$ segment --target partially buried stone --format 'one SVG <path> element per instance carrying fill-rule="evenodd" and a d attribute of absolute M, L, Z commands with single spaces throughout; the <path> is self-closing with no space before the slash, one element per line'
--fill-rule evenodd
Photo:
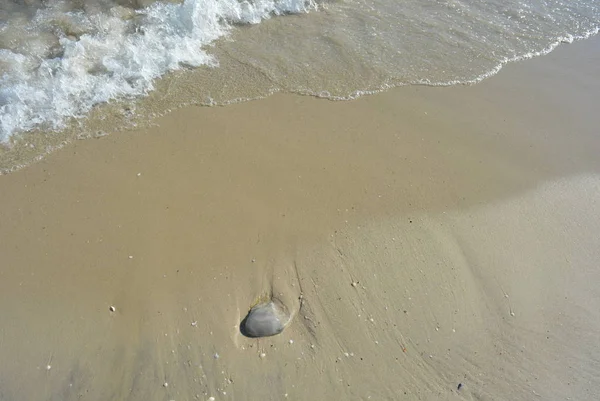
<path fill-rule="evenodd" d="M 263 337 L 272 336 L 281 333 L 289 322 L 290 318 L 285 306 L 276 300 L 254 306 L 242 322 L 240 326 L 242 334 L 248 337 Z"/>

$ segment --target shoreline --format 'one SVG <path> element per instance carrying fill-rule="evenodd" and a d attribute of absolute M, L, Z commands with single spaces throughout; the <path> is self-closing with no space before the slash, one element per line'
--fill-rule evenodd
<path fill-rule="evenodd" d="M 237 399 L 485 399 L 527 400 L 533 394 L 544 398 L 594 399 L 600 396 L 595 341 L 600 330 L 596 262 L 600 257 L 593 240 L 600 231 L 598 117 L 594 109 L 600 97 L 596 38 L 562 47 L 545 56 L 509 66 L 479 85 L 447 88 L 405 87 L 344 103 L 283 94 L 223 108 L 188 107 L 159 118 L 155 127 L 76 142 L 33 165 L 0 178 L 0 315 L 1 321 L 0 358 L 16 362 L 0 367 L 0 399 L 126 399 L 130 400 Z M 280 299 L 295 317 L 279 336 L 256 340 L 241 336 L 239 324 L 252 305 L 269 294 Z"/>
<path fill-rule="evenodd" d="M 12 173 L 42 160 L 62 148 L 80 140 L 98 139 L 110 135 L 116 135 L 150 128 L 159 120 L 173 111 L 193 107 L 227 107 L 236 104 L 263 100 L 273 96 L 306 96 L 318 99 L 346 102 L 408 87 L 444 88 L 477 85 L 495 76 L 504 69 L 513 65 L 546 56 L 563 46 L 567 46 L 590 40 L 598 41 L 598 28 L 581 35 L 565 37 L 552 42 L 545 48 L 536 52 L 505 60 L 490 70 L 471 80 L 463 82 L 436 83 L 416 82 L 361 90 L 359 95 L 350 94 L 345 97 L 334 97 L 322 96 L 317 93 L 288 90 L 273 87 L 262 91 L 248 92 L 248 97 L 235 97 L 216 104 L 210 96 L 206 99 L 183 103 L 175 98 L 171 92 L 186 91 L 187 81 L 194 78 L 203 83 L 227 81 L 227 74 L 219 69 L 206 69 L 202 67 L 192 71 L 171 71 L 156 79 L 156 89 L 147 96 L 134 99 L 119 99 L 94 106 L 86 116 L 67 122 L 65 129 L 45 133 L 36 128 L 28 132 L 21 133 L 11 140 L 10 146 L 0 142 L 0 176 Z M 261 76 L 251 74 L 246 79 L 261 81 Z M 131 111 L 139 108 L 139 114 Z M 189 75 L 187 80 L 179 78 Z M 240 75 L 246 73 L 239 70 Z M 158 111 L 162 107 L 165 111 Z"/>

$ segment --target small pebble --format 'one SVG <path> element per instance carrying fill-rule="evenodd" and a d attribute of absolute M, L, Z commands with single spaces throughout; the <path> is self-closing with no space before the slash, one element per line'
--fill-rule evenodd
<path fill-rule="evenodd" d="M 48 370 L 52 369 L 51 368 L 51 365 L 47 365 L 46 368 Z"/>
<path fill-rule="evenodd" d="M 116 310 L 116 308 L 114 306 L 110 306 L 109 309 L 110 312 L 115 312 Z"/>
<path fill-rule="evenodd" d="M 266 356 L 266 354 L 264 353 L 260 353 L 259 356 L 261 358 L 265 358 Z"/>
<path fill-rule="evenodd" d="M 169 383 L 168 385 L 168 382 L 165 382 L 163 385 L 163 387 L 166 387 L 164 388 L 168 387 Z"/>
<path fill-rule="evenodd" d="M 131 255 L 128 256 L 129 259 L 133 259 L 133 256 Z"/>
<path fill-rule="evenodd" d="M 289 344 L 293 344 L 294 342 L 294 341 L 290 339 L 289 342 Z"/>
<path fill-rule="evenodd" d="M 463 386 L 462 383 L 459 383 L 457 387 L 457 390 L 460 390 L 462 387 Z"/>
<path fill-rule="evenodd" d="M 220 357 L 218 353 L 215 353 L 214 355 L 214 359 L 219 359 L 219 357 Z"/>
<path fill-rule="evenodd" d="M 215 401 L 215 397 L 212 397 L 212 396 L 208 398 L 208 401 Z"/>
<path fill-rule="evenodd" d="M 241 329 L 241 333 L 245 336 L 254 338 L 271 336 L 276 335 L 282 332 L 291 318 L 284 305 L 280 302 L 276 300 L 254 306 L 249 312 L 242 322 Z"/>
<path fill-rule="evenodd" d="M 191 323 L 191 326 L 196 327 L 197 325 L 197 321 L 195 321 Z"/>

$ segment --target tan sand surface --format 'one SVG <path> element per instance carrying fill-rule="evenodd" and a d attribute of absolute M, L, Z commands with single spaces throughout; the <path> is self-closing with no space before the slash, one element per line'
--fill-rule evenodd
<path fill-rule="evenodd" d="M 551 55 L 509 66 L 498 75 L 476 86 L 444 88 L 406 87 L 349 102 L 336 102 L 286 95 L 220 108 L 184 108 L 158 120 L 158 127 L 77 142 L 20 171 L 0 178 L 0 401 L 51 400 L 325 400 L 600 400 L 600 132 L 600 78 L 599 39 L 561 47 Z M 256 301 L 277 296 L 295 316 L 281 335 L 252 340 L 241 335 L 238 324 Z"/>

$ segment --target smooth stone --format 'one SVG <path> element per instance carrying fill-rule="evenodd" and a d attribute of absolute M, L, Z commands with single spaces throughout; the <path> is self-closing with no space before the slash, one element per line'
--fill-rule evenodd
<path fill-rule="evenodd" d="M 271 301 L 266 303 L 260 304 L 253 307 L 240 325 L 242 334 L 248 337 L 264 337 L 276 335 L 282 332 L 290 319 L 288 314 L 283 305 L 275 301 Z"/>

